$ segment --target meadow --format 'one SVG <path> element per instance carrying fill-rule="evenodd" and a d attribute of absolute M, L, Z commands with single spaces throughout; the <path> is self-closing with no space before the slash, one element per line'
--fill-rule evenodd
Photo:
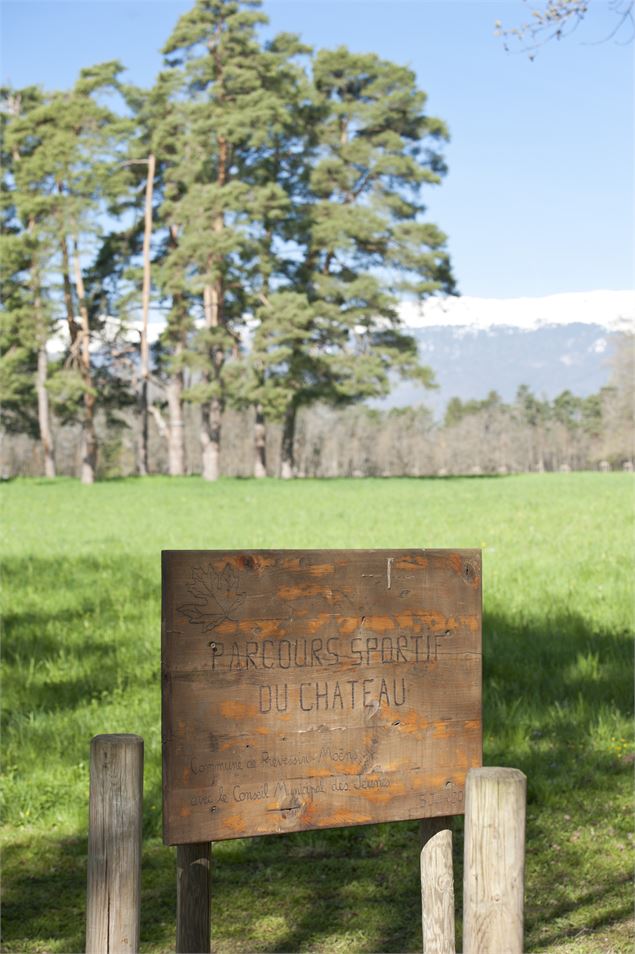
<path fill-rule="evenodd" d="M 633 476 L 628 474 L 570 473 L 485 478 L 265 481 L 150 478 L 106 481 L 87 488 L 72 480 L 14 480 L 1 486 L 3 535 L 3 950 L 9 952 L 75 952 L 83 950 L 89 741 L 98 732 L 137 732 L 145 738 L 144 840 L 141 938 L 143 952 L 167 952 L 174 948 L 175 852 L 161 843 L 160 680 L 160 550 L 166 548 L 482 547 L 484 603 L 484 764 L 520 767 L 528 777 L 526 904 L 526 951 L 589 954 L 632 951 L 633 938 L 631 875 L 633 864 Z M 217 954 L 246 951 L 399 952 L 421 950 L 417 824 L 409 822 L 218 843 L 213 850 L 213 944 Z M 460 906 L 462 827 L 455 824 L 455 878 Z"/>

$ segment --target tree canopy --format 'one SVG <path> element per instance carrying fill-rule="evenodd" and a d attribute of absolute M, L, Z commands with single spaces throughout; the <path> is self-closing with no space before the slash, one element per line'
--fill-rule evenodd
<path fill-rule="evenodd" d="M 152 362 L 153 409 L 160 419 L 166 410 L 172 473 L 184 473 L 183 403 L 199 405 L 202 470 L 207 479 L 218 477 L 222 427 L 226 407 L 254 407 L 262 438 L 267 420 L 285 421 L 281 471 L 292 474 L 295 415 L 316 400 L 338 407 L 387 394 L 396 374 L 432 384 L 430 371 L 420 364 L 415 340 L 404 331 L 399 318 L 399 302 L 455 289 L 445 234 L 426 218 L 425 191 L 443 181 L 447 127 L 426 110 L 426 97 L 410 68 L 342 47 L 314 52 L 290 33 L 265 39 L 262 28 L 268 22 L 258 0 L 199 0 L 179 18 L 164 46 L 164 66 L 150 90 L 137 89 L 124 82 L 121 65 L 114 61 L 84 69 L 72 90 L 5 90 L 3 100 L 5 170 L 2 209 L 5 277 L 12 289 L 5 299 L 2 333 L 6 351 L 1 369 L 7 426 L 50 432 L 48 397 L 55 413 L 81 421 L 84 480 L 94 479 L 97 450 L 95 419 L 98 409 L 131 400 L 141 373 L 142 350 L 130 334 L 130 322 L 139 302 L 145 163 L 156 160 L 152 214 L 152 306 L 167 317 Z M 52 360 L 47 342 L 62 335 L 64 350 Z M 118 347 L 106 346 L 106 329 L 115 325 Z"/>

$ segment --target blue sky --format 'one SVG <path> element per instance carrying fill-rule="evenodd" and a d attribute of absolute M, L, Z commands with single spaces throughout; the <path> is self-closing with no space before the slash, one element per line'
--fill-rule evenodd
<path fill-rule="evenodd" d="M 414 0 L 271 0 L 263 5 L 274 31 L 295 31 L 314 47 L 346 46 L 411 65 L 428 97 L 429 111 L 448 122 L 452 138 L 445 153 L 451 170 L 441 187 L 428 192 L 428 216 L 446 232 L 461 294 L 501 298 L 605 289 L 625 289 L 633 285 L 633 45 L 600 41 L 610 33 L 614 22 L 605 2 L 593 0 L 587 20 L 570 39 L 545 45 L 532 63 L 525 54 L 507 54 L 493 30 L 496 19 L 513 27 L 527 16 L 527 5 L 520 2 L 469 2 Z M 135 83 L 150 84 L 162 64 L 159 51 L 177 19 L 192 4 L 151 0 L 64 0 L 53 2 L 5 0 L 2 5 L 2 81 L 18 86 L 36 83 L 55 89 L 72 84 L 80 68 L 107 59 L 121 59 Z"/>

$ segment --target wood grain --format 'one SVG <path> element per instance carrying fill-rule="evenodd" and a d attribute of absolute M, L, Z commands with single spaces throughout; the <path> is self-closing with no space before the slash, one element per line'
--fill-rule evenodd
<path fill-rule="evenodd" d="M 162 672 L 163 688 L 164 840 L 172 844 L 462 813 L 466 770 L 481 764 L 481 562 L 478 550 L 373 550 L 369 551 L 165 551 L 163 557 Z"/>
<path fill-rule="evenodd" d="M 176 929 L 176 954 L 209 954 L 211 929 L 210 908 L 210 859 L 211 847 L 208 842 L 177 846 L 177 906 Z"/>
<path fill-rule="evenodd" d="M 86 954 L 135 954 L 139 951 L 143 770 L 143 740 L 137 735 L 97 735 L 91 740 L 86 933 Z"/>
<path fill-rule="evenodd" d="M 455 954 L 455 925 L 454 892 L 451 819 L 426 819 L 422 821 L 423 845 L 420 858 L 422 909 L 423 954 Z"/>
<path fill-rule="evenodd" d="M 520 770 L 488 767 L 470 771 L 467 777 L 464 858 L 464 954 L 523 954 L 524 853 L 525 835 L 526 777 Z"/>

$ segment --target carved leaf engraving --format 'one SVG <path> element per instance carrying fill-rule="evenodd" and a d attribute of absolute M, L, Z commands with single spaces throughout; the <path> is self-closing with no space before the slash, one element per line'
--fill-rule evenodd
<path fill-rule="evenodd" d="M 217 573 L 211 565 L 206 568 L 193 568 L 192 573 L 192 581 L 187 585 L 187 589 L 197 602 L 178 605 L 178 611 L 184 614 L 192 624 L 202 625 L 204 632 L 210 632 L 226 620 L 234 620 L 236 610 L 243 604 L 246 593 L 238 593 L 238 573 L 227 563 L 222 573 Z"/>

